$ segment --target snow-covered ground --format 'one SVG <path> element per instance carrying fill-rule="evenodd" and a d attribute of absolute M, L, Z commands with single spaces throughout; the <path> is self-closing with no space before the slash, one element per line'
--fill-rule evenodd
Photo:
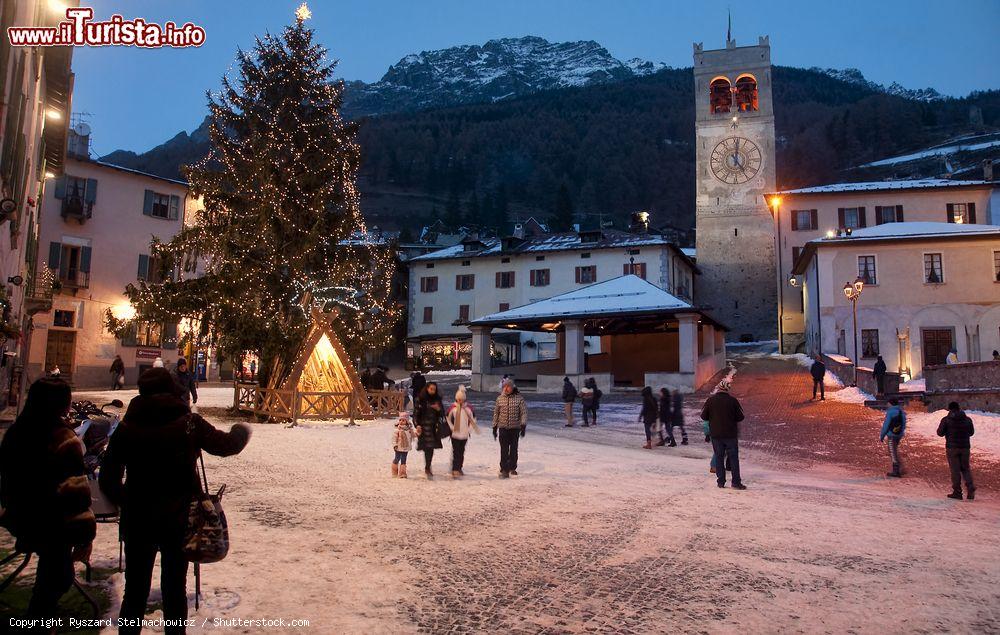
<path fill-rule="evenodd" d="M 203 603 L 191 631 L 304 632 L 287 620 L 309 619 L 308 632 L 378 633 L 432 631 L 683 632 L 986 632 L 1000 629 L 1000 603 L 994 582 L 1000 555 L 992 543 L 1000 508 L 987 492 L 973 503 L 946 500 L 919 481 L 861 477 L 826 467 L 810 471 L 781 471 L 761 467 L 752 450 L 742 454 L 747 491 L 719 490 L 707 470 L 707 447 L 696 432 L 691 447 L 649 450 L 584 441 L 593 431 L 530 427 L 521 445 L 520 475 L 509 480 L 496 479 L 497 447 L 488 431 L 470 440 L 463 481 L 445 477 L 450 449 L 437 451 L 434 482 L 423 478 L 421 454 L 410 453 L 411 479 L 389 478 L 391 422 L 371 422 L 353 428 L 308 424 L 295 428 L 257 423 L 249 447 L 235 458 L 206 457 L 212 489 L 224 483 L 233 548 L 225 561 L 203 567 Z M 637 404 L 608 403 L 600 427 L 626 427 L 641 435 Z M 204 386 L 199 403 L 216 426 L 226 427 L 233 421 L 209 409 L 231 405 L 231 387 Z M 105 567 L 118 562 L 115 527 L 101 525 L 93 559 Z M 212 628 L 212 618 L 286 619 L 285 628 Z M 560 404 L 531 404 L 539 415 Z"/>
<path fill-rule="evenodd" d="M 912 379 L 900 384 L 900 392 L 922 392 L 926 390 L 926 382 L 924 378 L 920 378 L 918 379 Z"/>

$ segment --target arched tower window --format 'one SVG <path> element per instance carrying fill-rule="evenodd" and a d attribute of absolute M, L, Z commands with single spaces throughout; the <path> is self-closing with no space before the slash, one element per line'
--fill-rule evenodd
<path fill-rule="evenodd" d="M 731 85 L 728 79 L 724 78 L 716 78 L 711 82 L 710 89 L 710 111 L 712 114 L 721 113 L 730 113 L 732 105 L 732 94 Z"/>
<path fill-rule="evenodd" d="M 753 112 L 758 111 L 758 91 L 756 78 L 750 75 L 743 75 L 738 78 L 736 84 L 736 99 L 737 107 L 739 112 Z"/>

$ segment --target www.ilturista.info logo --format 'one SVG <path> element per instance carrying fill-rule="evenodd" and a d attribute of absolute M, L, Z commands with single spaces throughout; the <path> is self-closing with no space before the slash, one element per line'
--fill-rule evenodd
<path fill-rule="evenodd" d="M 176 47 L 200 47 L 205 41 L 205 29 L 189 22 L 179 26 L 171 20 L 162 25 L 145 21 L 141 18 L 126 20 L 123 16 L 116 14 L 106 21 L 93 21 L 93 9 L 88 7 L 66 8 L 66 19 L 54 27 L 8 27 L 8 37 L 12 46 L 135 46 L 147 48 Z"/>

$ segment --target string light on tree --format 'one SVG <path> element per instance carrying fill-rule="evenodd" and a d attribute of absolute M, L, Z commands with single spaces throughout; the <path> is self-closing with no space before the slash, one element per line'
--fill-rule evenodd
<path fill-rule="evenodd" d="M 361 214 L 356 178 L 361 154 L 356 139 L 357 126 L 341 118 L 342 83 L 335 80 L 324 49 L 313 42 L 313 31 L 303 24 L 312 15 L 304 3 L 281 36 L 264 35 L 251 51 L 240 52 L 234 65 L 238 78 L 223 77 L 221 91 L 209 94 L 211 153 L 197 164 L 184 168 L 194 195 L 201 198 L 203 208 L 194 213 L 195 220 L 167 243 L 154 241 L 150 252 L 162 266 L 163 282 L 131 284 L 125 292 L 141 319 L 182 324 L 181 338 L 215 344 L 227 358 L 237 360 L 248 350 L 259 355 L 261 385 L 277 387 L 289 373 L 313 319 L 313 308 L 341 310 L 334 326 L 351 355 L 386 346 L 401 311 L 390 293 L 395 264 L 393 247 L 369 235 Z M 119 334 L 140 319 L 122 320 L 108 313 L 108 327 Z"/>
<path fill-rule="evenodd" d="M 313 15 L 307 5 L 304 1 L 296 10 L 295 14 L 298 22 L 303 22 L 310 19 Z"/>

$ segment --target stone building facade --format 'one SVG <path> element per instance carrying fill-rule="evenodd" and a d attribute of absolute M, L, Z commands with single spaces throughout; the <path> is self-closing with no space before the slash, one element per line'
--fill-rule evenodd
<path fill-rule="evenodd" d="M 717 319 L 730 328 L 729 337 L 736 340 L 770 340 L 776 337 L 776 303 L 774 230 L 772 217 L 765 201 L 765 193 L 773 191 L 775 182 L 775 140 L 769 39 L 764 35 L 756 45 L 739 47 L 730 39 L 725 49 L 706 51 L 700 43 L 694 44 L 694 64 L 696 124 L 696 244 L 698 265 L 704 274 L 699 277 L 697 292 L 700 302 Z"/>

